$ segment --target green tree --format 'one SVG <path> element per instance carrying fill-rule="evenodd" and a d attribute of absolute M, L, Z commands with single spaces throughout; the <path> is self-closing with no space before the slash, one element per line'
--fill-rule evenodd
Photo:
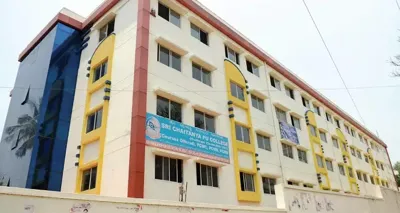
<path fill-rule="evenodd" d="M 5 142 L 16 142 L 16 149 L 15 155 L 20 158 L 26 155 L 27 151 L 33 148 L 34 138 L 36 132 L 37 120 L 39 113 L 39 109 L 41 101 L 35 102 L 28 100 L 26 103 L 32 111 L 31 115 L 27 114 L 24 114 L 19 117 L 17 121 L 17 124 L 12 126 L 6 127 L 5 132 L 6 136 L 4 137 Z"/>
<path fill-rule="evenodd" d="M 394 164 L 393 169 L 395 170 L 399 172 L 399 173 L 396 177 L 396 181 L 398 186 L 400 186 L 400 161 L 398 161 Z"/>

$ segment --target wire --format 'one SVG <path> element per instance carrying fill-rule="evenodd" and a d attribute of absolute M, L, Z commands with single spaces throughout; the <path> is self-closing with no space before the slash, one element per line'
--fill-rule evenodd
<path fill-rule="evenodd" d="M 395 0 L 396 4 L 398 9 L 400 10 L 400 5 L 398 1 L 399 0 Z"/>
<path fill-rule="evenodd" d="M 355 101 L 350 92 L 338 67 L 323 37 L 320 30 L 319 30 L 318 26 L 315 21 L 305 1 L 306 0 L 302 0 L 303 3 L 314 25 L 319 35 L 321 40 L 323 43 L 336 70 L 346 90 L 349 95 L 356 110 L 363 124 L 365 125 L 365 123 L 363 118 L 355 102 Z"/>

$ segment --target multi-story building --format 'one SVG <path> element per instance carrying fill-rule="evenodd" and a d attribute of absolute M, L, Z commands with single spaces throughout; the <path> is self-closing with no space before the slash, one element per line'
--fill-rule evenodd
<path fill-rule="evenodd" d="M 186 201 L 218 204 L 276 206 L 275 184 L 289 185 L 363 196 L 377 196 L 377 185 L 393 189 L 397 189 L 385 143 L 333 103 L 320 94 L 199 3 L 191 0 L 107 0 L 84 20 L 68 15 L 58 15 L 22 54 L 20 60 L 23 64 L 46 39 L 56 23 L 67 25 L 81 33 L 81 51 L 73 104 L 70 121 L 61 191 L 123 197 L 132 197 L 167 200 L 178 200 L 182 191 L 186 191 Z"/>

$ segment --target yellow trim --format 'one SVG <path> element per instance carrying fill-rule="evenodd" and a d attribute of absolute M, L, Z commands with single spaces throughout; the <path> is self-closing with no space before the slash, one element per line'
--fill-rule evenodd
<path fill-rule="evenodd" d="M 227 90 L 227 94 L 228 100 L 232 101 L 232 105 L 242 109 L 246 112 L 247 123 L 237 122 L 234 118 L 230 118 L 233 158 L 234 164 L 234 168 L 236 180 L 236 187 L 237 197 L 238 201 L 253 202 L 261 202 L 260 179 L 257 167 L 255 153 L 255 139 L 254 137 L 249 104 L 249 97 L 247 93 L 246 84 L 245 80 L 243 76 L 238 67 L 231 62 L 227 60 L 224 61 L 225 69 L 225 73 Z M 241 171 L 246 173 L 253 174 L 255 191 L 253 192 L 245 191 L 241 191 L 240 176 Z M 249 132 L 250 144 L 242 142 L 236 140 L 235 127 L 236 123 L 245 127 L 249 128 Z M 251 153 L 253 164 L 252 169 L 241 168 L 239 164 L 238 153 L 239 151 Z M 244 96 L 244 101 L 237 98 L 231 95 L 230 83 L 232 82 L 243 88 Z"/>
<path fill-rule="evenodd" d="M 325 177 L 326 181 L 326 185 L 323 184 L 325 183 L 319 183 L 320 189 L 327 190 L 329 190 L 331 187 L 330 181 L 327 168 L 326 169 L 325 157 L 323 153 L 322 152 L 322 146 L 321 149 L 321 154 L 320 152 L 316 152 L 315 147 L 315 145 L 321 146 L 322 145 L 320 137 L 320 130 L 317 126 L 317 122 L 316 121 L 314 112 L 310 110 L 309 109 L 306 113 L 306 117 L 308 120 L 307 130 L 310 138 L 310 144 L 312 152 L 312 156 L 314 161 L 314 165 L 316 173 L 321 175 Z M 318 165 L 317 155 L 321 157 L 324 168 L 320 168 Z M 312 135 L 310 128 L 311 125 L 315 128 L 315 132 L 316 136 Z"/>
<path fill-rule="evenodd" d="M 336 131 L 336 135 L 338 136 L 338 140 L 341 148 L 342 154 L 344 156 L 346 156 L 347 163 L 339 163 L 341 166 L 342 164 L 345 170 L 345 173 L 348 179 L 350 189 L 350 193 L 357 194 L 359 194 L 360 193 L 357 186 L 357 181 L 354 167 L 353 167 L 350 155 L 347 148 L 348 144 L 343 133 L 340 129 L 337 128 Z M 351 168 L 353 173 L 353 177 L 350 177 L 349 172 L 349 168 Z"/>
<path fill-rule="evenodd" d="M 81 141 L 81 146 L 78 170 L 77 174 L 75 191 L 76 193 L 93 194 L 99 195 L 101 191 L 103 162 L 106 133 L 109 107 L 109 101 L 105 101 L 101 104 L 92 108 L 90 107 L 92 94 L 102 88 L 110 88 L 110 85 L 105 84 L 106 80 L 111 80 L 115 39 L 115 35 L 113 34 L 104 40 L 99 45 L 92 57 L 91 64 L 90 76 L 88 79 L 88 87 L 86 97 L 84 116 L 85 116 L 82 128 Z M 96 185 L 94 189 L 89 190 L 82 192 L 81 189 L 83 170 L 97 166 Z M 83 164 L 85 144 L 86 145 L 93 142 L 99 140 L 99 154 L 97 159 L 88 163 Z M 100 109 L 102 107 L 102 118 L 101 127 L 86 134 L 87 117 L 92 113 Z M 96 67 L 105 62 L 107 60 L 107 73 L 95 82 L 93 82 L 94 72 Z M 108 95 L 110 94 L 105 92 L 104 95 Z"/>

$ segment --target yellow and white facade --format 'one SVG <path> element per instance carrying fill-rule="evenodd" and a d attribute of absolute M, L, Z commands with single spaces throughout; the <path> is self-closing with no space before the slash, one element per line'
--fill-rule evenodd
<path fill-rule="evenodd" d="M 266 60 L 264 53 L 204 7 L 191 0 L 129 0 L 114 1 L 108 0 L 92 14 L 92 23 L 86 27 L 87 46 L 82 50 L 64 168 L 62 186 L 62 192 L 83 193 L 120 197 L 139 197 L 153 199 L 178 201 L 181 185 L 186 192 L 186 200 L 192 202 L 234 205 L 248 205 L 276 207 L 277 201 L 274 189 L 274 184 L 360 196 L 378 196 L 377 185 L 391 189 L 397 190 L 385 144 L 346 114 L 294 76 L 272 59 Z M 228 162 L 223 162 L 182 151 L 152 146 L 146 135 L 146 113 L 177 119 L 186 128 L 197 128 L 196 113 L 203 113 L 212 123 L 214 134 L 227 139 L 229 154 Z M 294 129 L 298 139 L 298 143 L 282 136 L 282 121 Z M 98 80 L 94 80 L 101 65 L 106 62 L 106 70 Z M 160 99 L 167 100 L 168 112 L 160 112 Z M 201 67 L 201 80 L 194 78 L 194 65 Z M 99 124 L 92 130 L 88 132 L 89 120 Z M 101 109 L 101 115 L 91 116 Z M 202 82 L 203 77 L 210 79 L 206 83 Z M 201 35 L 197 38 L 194 29 Z M 342 174 L 339 166 L 345 170 Z"/>

